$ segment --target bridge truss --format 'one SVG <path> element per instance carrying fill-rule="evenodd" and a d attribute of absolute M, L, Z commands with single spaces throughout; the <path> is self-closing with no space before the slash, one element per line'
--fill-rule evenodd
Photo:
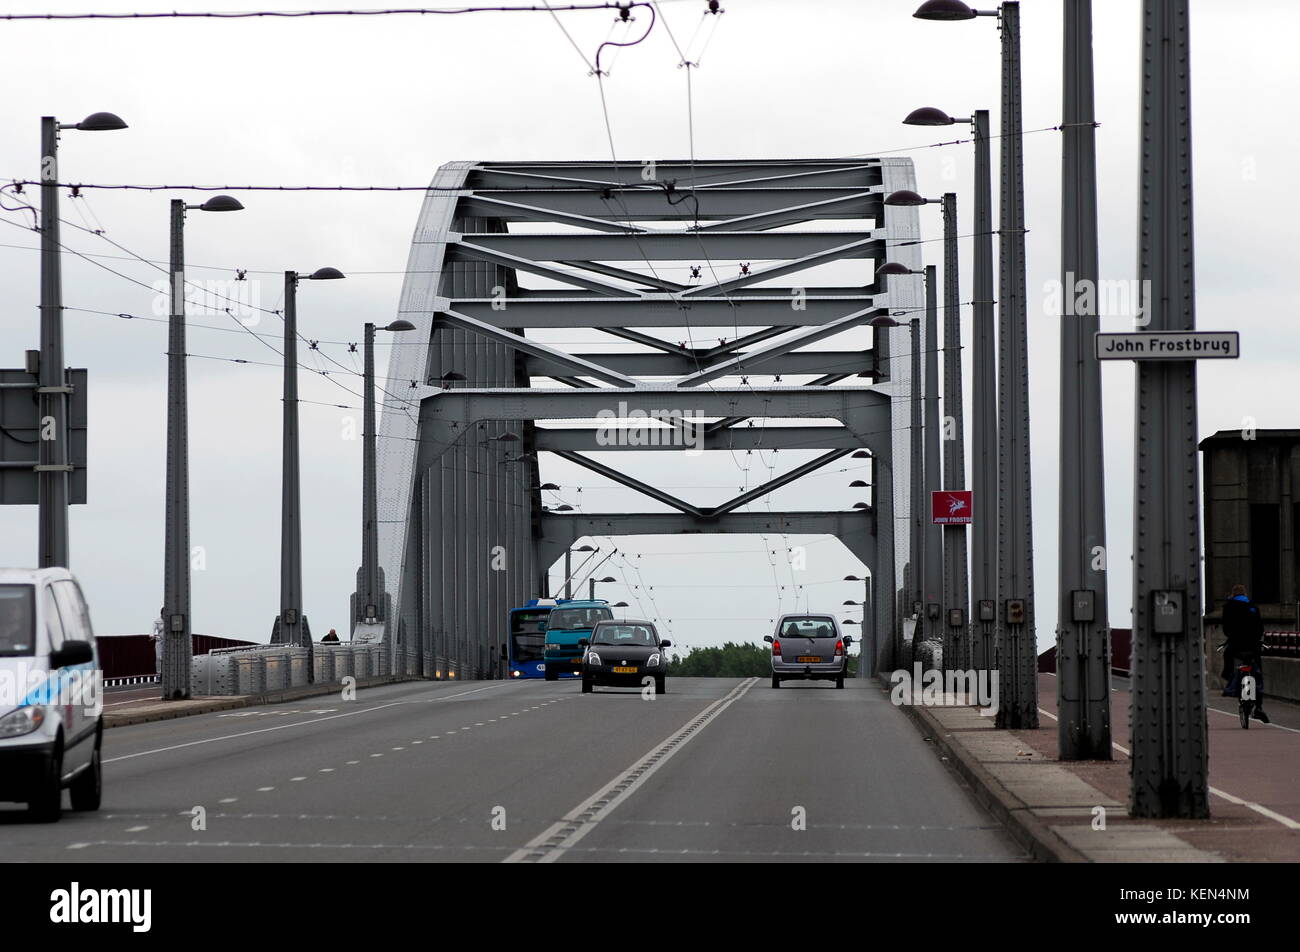
<path fill-rule="evenodd" d="M 889 663 L 901 616 L 897 593 L 908 569 L 908 521 L 910 354 L 907 320 L 920 315 L 920 277 L 875 278 L 875 268 L 887 259 L 920 269 L 917 208 L 882 204 L 889 192 L 916 187 L 909 158 L 834 160 L 739 160 L 639 163 L 585 162 L 449 163 L 432 180 L 413 239 L 399 313 L 417 329 L 394 338 L 379 430 L 379 562 L 391 600 L 383 624 L 397 665 L 427 677 L 483 677 L 506 634 L 507 611 L 544 592 L 550 566 L 583 537 L 683 533 L 831 534 L 866 565 L 874 584 L 874 622 L 862 628 L 880 663 Z M 698 505 L 620 469 L 612 453 L 673 453 L 661 470 L 680 480 L 702 456 L 757 448 L 816 451 L 816 456 L 717 506 Z M 870 503 L 843 511 L 750 509 L 769 493 L 854 453 L 870 457 Z M 666 511 L 592 513 L 543 509 L 541 469 L 559 458 L 644 495 Z M 577 352 L 547 340 L 557 332 L 619 342 L 619 351 Z M 902 328 L 868 326 L 873 317 L 892 313 Z"/>

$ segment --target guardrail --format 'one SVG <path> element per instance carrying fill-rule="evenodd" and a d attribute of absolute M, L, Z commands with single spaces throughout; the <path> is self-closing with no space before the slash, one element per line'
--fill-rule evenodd
<path fill-rule="evenodd" d="M 243 648 L 217 649 L 193 659 L 191 679 L 191 694 L 207 696 L 259 694 L 308 685 L 308 664 L 312 665 L 315 683 L 341 682 L 345 677 L 364 678 L 389 675 L 388 648 L 380 643 L 317 643 L 310 653 L 307 648 L 288 644 L 274 644 Z"/>
<path fill-rule="evenodd" d="M 1263 637 L 1264 645 L 1262 653 L 1266 657 L 1300 657 L 1300 632 L 1292 631 L 1266 631 Z"/>

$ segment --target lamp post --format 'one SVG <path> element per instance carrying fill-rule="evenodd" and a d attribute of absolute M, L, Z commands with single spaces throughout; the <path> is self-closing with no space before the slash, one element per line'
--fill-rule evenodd
<path fill-rule="evenodd" d="M 589 599 L 594 601 L 596 597 L 595 588 L 597 582 L 603 583 L 613 583 L 617 581 L 612 577 L 607 576 L 600 579 L 592 578 L 589 579 Z"/>
<path fill-rule="evenodd" d="M 909 206 L 940 204 L 942 208 L 944 239 L 944 327 L 943 346 L 944 360 L 943 407 L 943 490 L 965 490 L 964 418 L 961 355 L 960 293 L 958 275 L 958 251 L 956 194 L 948 191 L 939 199 L 928 199 L 910 190 L 897 190 L 883 199 L 886 205 Z M 942 526 L 943 580 L 943 598 L 944 668 L 969 668 L 966 622 L 969 600 L 966 530 L 964 524 Z"/>
<path fill-rule="evenodd" d="M 998 464 L 999 563 L 998 575 L 1000 704 L 995 723 L 1001 728 L 1034 728 L 1038 727 L 1037 675 L 1032 554 L 1031 471 L 1029 436 L 1025 260 L 1019 2 L 1008 0 L 993 11 L 976 11 L 960 0 L 926 0 L 913 16 L 934 20 L 963 20 L 992 15 L 1000 19 L 1002 52 L 1000 252 L 999 259 Z"/>
<path fill-rule="evenodd" d="M 302 646 L 308 648 L 307 680 L 314 681 L 312 642 L 306 618 L 302 616 L 301 529 L 298 416 L 296 298 L 299 280 L 332 280 L 345 278 L 337 269 L 325 267 L 308 274 L 285 271 L 284 335 L 283 432 L 281 558 L 281 585 L 280 610 L 273 628 L 272 641 Z"/>
<path fill-rule="evenodd" d="M 593 553 L 599 550 L 589 545 L 584 545 L 574 549 L 566 549 L 565 556 L 564 598 L 572 599 L 572 579 L 571 558 L 572 552 Z M 564 503 L 553 511 L 572 511 L 573 507 Z"/>
<path fill-rule="evenodd" d="M 912 517 L 914 544 L 920 546 L 912 556 L 912 575 L 915 585 L 914 601 L 921 604 L 919 641 L 942 642 L 944 633 L 941 618 L 941 606 L 943 583 L 942 549 L 943 541 L 941 527 L 934 524 L 930 515 L 932 494 L 940 490 L 940 438 L 938 405 L 937 296 L 936 268 L 930 265 L 918 271 L 895 262 L 888 262 L 877 268 L 876 275 L 923 274 L 925 278 L 926 300 L 924 335 L 922 340 L 919 320 L 912 319 L 912 367 L 916 377 L 913 382 L 913 431 L 912 448 L 913 464 L 917 466 L 919 446 L 920 469 L 913 474 Z M 923 351 L 925 371 L 923 387 L 918 388 Z"/>
<path fill-rule="evenodd" d="M 870 577 L 861 577 L 850 575 L 843 580 L 862 582 L 864 586 L 863 613 L 863 650 L 867 657 L 867 663 L 860 665 L 859 676 L 865 678 L 874 676 L 876 672 L 877 658 L 877 642 L 876 625 L 871 621 L 873 609 L 872 582 Z"/>
<path fill-rule="evenodd" d="M 970 642 L 966 666 L 983 672 L 995 669 L 994 646 L 998 576 L 998 510 L 996 502 L 998 479 L 997 356 L 995 343 L 991 192 L 991 157 L 988 110 L 976 110 L 969 119 L 955 118 L 935 107 L 921 107 L 905 117 L 905 125 L 937 126 L 968 122 L 972 127 L 975 150 L 974 184 L 973 323 L 972 489 L 973 501 L 969 602 L 963 599 L 963 604 L 973 604 L 969 627 Z"/>
<path fill-rule="evenodd" d="M 376 430 L 374 344 L 376 329 L 395 333 L 415 330 L 415 325 L 407 320 L 399 319 L 381 328 L 370 322 L 364 323 L 363 428 L 363 507 L 362 560 L 357 576 L 357 589 L 351 600 L 351 615 L 354 628 L 352 640 L 356 640 L 356 626 L 361 624 L 374 625 L 382 622 L 385 626 L 384 639 L 388 642 L 390 608 L 382 571 L 378 563 L 377 483 L 376 474 Z"/>
<path fill-rule="evenodd" d="M 188 205 L 179 198 L 170 202 L 170 293 L 168 354 L 167 467 L 165 513 L 164 586 L 159 677 L 162 699 L 182 699 L 190 696 L 192 653 L 191 586 L 191 561 L 189 525 L 188 416 L 185 312 L 184 227 L 186 210 L 219 212 L 243 210 L 243 205 L 229 195 L 216 195 L 197 205 Z"/>
<path fill-rule="evenodd" d="M 53 438 L 39 440 L 37 468 L 38 522 L 38 563 L 40 567 L 69 566 L 68 511 L 72 467 L 67 420 L 69 387 L 64 366 L 59 205 L 58 143 L 60 130 L 101 131 L 125 129 L 127 124 L 113 113 L 97 112 L 76 123 L 61 123 L 49 116 L 41 118 L 40 303 L 40 354 L 37 391 L 42 435 L 52 429 Z"/>

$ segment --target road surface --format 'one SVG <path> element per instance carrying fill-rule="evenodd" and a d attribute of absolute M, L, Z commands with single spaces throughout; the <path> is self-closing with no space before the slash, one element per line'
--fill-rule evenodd
<path fill-rule="evenodd" d="M 791 683 L 773 691 L 766 680 L 670 679 L 667 694 L 648 701 L 636 690 L 601 689 L 582 696 L 577 682 L 407 682 L 362 691 L 354 702 L 328 697 L 112 729 L 105 734 L 105 794 L 100 813 L 66 813 L 57 825 L 30 824 L 20 805 L 0 805 L 0 851 L 9 861 L 310 862 L 403 861 L 1017 861 L 1025 855 L 972 799 L 902 712 L 874 685 L 852 680 L 840 691 L 830 683 Z"/>

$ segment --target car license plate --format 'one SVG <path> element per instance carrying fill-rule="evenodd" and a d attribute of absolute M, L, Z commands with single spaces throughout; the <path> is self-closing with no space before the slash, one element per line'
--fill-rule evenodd
<path fill-rule="evenodd" d="M 822 659 L 818 656 L 797 656 L 797 663 L 820 663 Z"/>
<path fill-rule="evenodd" d="M 633 666 L 615 666 L 612 672 L 619 674 L 632 674 L 637 673 L 637 667 Z"/>

